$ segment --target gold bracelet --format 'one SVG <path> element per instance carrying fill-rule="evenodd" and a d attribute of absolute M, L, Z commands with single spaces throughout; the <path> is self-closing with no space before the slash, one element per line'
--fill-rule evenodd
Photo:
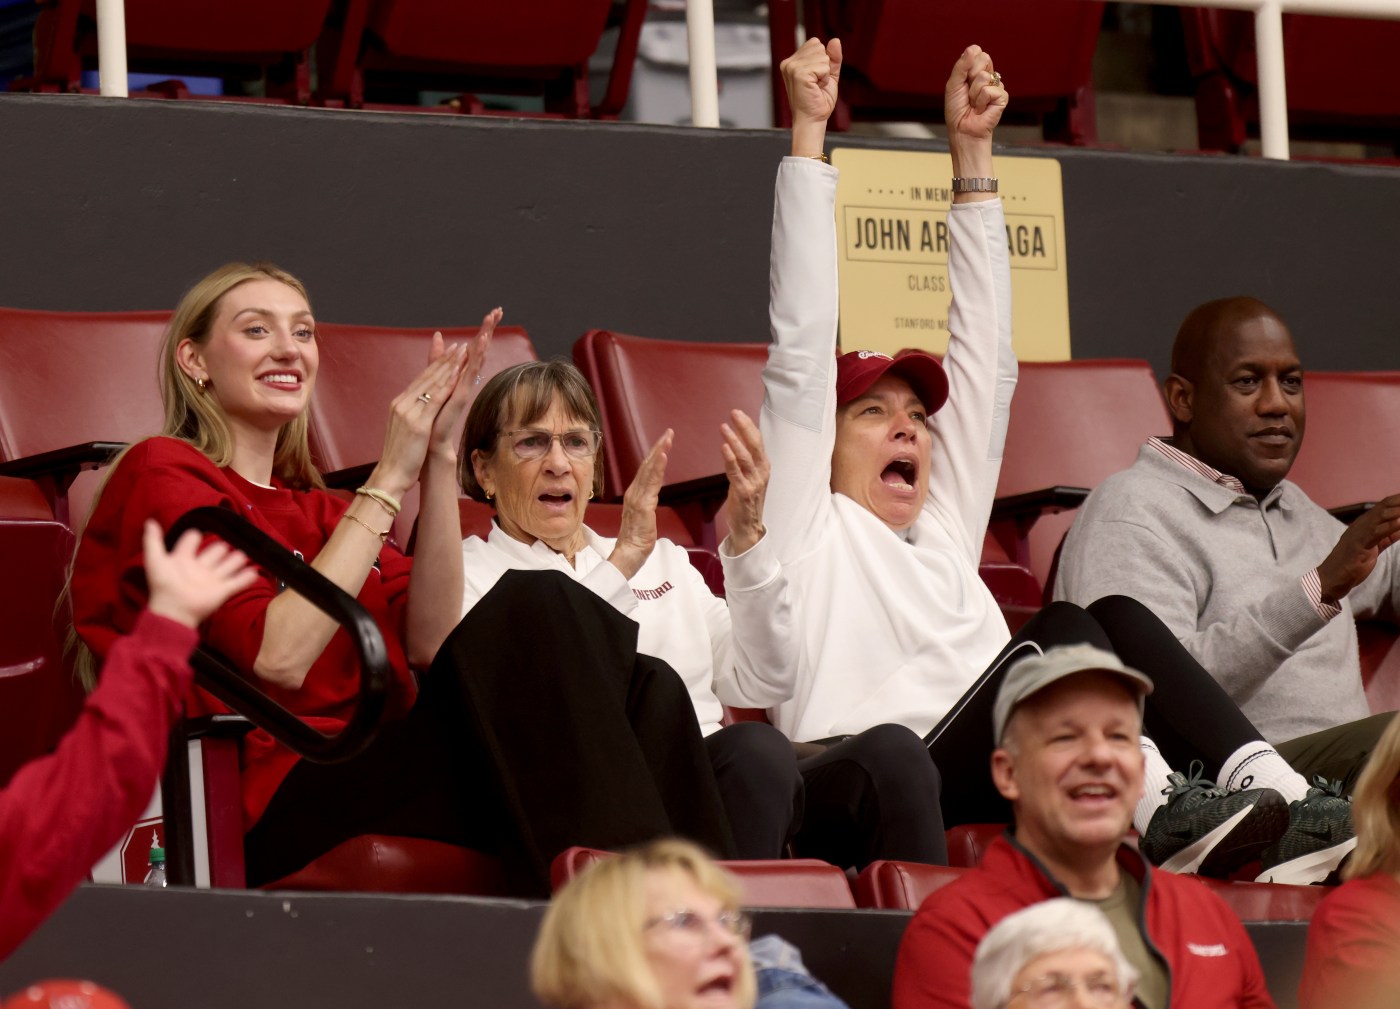
<path fill-rule="evenodd" d="M 396 518 L 402 509 L 401 501 L 386 492 L 366 485 L 356 489 L 355 493 L 371 499 L 383 506 L 389 513 L 391 518 Z"/>
<path fill-rule="evenodd" d="M 800 155 L 803 157 L 814 160 L 818 160 L 824 163 L 828 163 L 828 155 L 824 152 L 819 154 L 809 155 Z"/>
<path fill-rule="evenodd" d="M 342 516 L 355 522 L 375 536 L 382 542 L 387 542 L 390 530 L 379 532 L 375 530 L 366 522 L 347 510 Z"/>

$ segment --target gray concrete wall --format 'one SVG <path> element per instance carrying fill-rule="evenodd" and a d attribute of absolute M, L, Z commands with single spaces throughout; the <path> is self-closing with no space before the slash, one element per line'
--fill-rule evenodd
<path fill-rule="evenodd" d="M 491 305 L 504 304 L 508 320 L 526 326 L 543 353 L 563 353 L 590 326 L 689 340 L 764 340 L 772 176 L 786 138 L 776 131 L 707 131 L 654 127 L 341 112 L 234 105 L 0 95 L 0 305 L 87 310 L 166 307 L 204 271 L 231 258 L 271 258 L 307 280 L 318 316 L 333 321 L 427 326 L 472 323 Z M 1292 324 L 1309 367 L 1334 369 L 1400 367 L 1392 347 L 1400 316 L 1391 273 L 1400 221 L 1400 169 L 1019 147 L 1014 153 L 1059 158 L 1063 166 L 1074 356 L 1145 356 L 1161 370 L 1175 325 L 1192 305 L 1212 297 L 1248 291 L 1274 304 Z M 881 141 L 884 146 L 918 149 L 911 142 Z"/>

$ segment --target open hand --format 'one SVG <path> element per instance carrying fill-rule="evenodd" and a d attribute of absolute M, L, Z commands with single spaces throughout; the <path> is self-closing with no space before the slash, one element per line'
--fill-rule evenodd
<path fill-rule="evenodd" d="M 641 464 L 632 482 L 624 494 L 622 515 L 615 547 L 609 559 L 629 581 L 640 569 L 652 552 L 657 540 L 656 511 L 659 501 L 659 492 L 664 482 L 665 470 L 674 435 L 668 428 L 653 446 Z"/>
<path fill-rule="evenodd" d="M 1400 539 L 1400 494 L 1385 498 L 1348 526 L 1329 555 L 1318 567 L 1323 602 L 1335 605 L 1370 574 L 1378 560 L 1379 554 Z"/>
<path fill-rule="evenodd" d="M 770 472 L 770 466 L 759 429 L 743 411 L 736 409 L 731 412 L 731 423 L 720 425 L 724 440 L 721 449 L 729 482 L 729 490 L 726 504 L 729 523 L 729 550 L 734 556 L 746 552 L 764 536 L 763 509 Z"/>
<path fill-rule="evenodd" d="M 466 343 L 460 369 L 455 383 L 433 422 L 429 451 L 452 456 L 454 462 L 458 425 L 479 389 L 480 378 L 494 330 L 503 316 L 503 310 L 497 306 L 483 317 L 477 336 Z M 434 334 L 429 356 L 430 365 L 447 354 L 441 332 Z"/>
<path fill-rule="evenodd" d="M 242 553 L 220 540 L 213 540 L 201 550 L 202 534 L 193 528 L 184 533 L 170 552 L 165 551 L 162 530 L 156 521 L 147 519 L 143 531 L 144 562 L 149 588 L 148 609 L 152 612 L 195 629 L 234 594 L 252 585 L 257 577 L 257 570 Z"/>

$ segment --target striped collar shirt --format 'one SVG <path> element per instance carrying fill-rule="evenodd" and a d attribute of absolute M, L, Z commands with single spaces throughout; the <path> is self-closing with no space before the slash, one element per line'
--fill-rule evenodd
<path fill-rule="evenodd" d="M 1153 437 L 1148 440 L 1147 444 L 1166 458 L 1175 462 L 1190 471 L 1241 496 L 1247 496 L 1246 488 L 1238 478 L 1221 472 L 1201 460 L 1182 451 L 1161 438 Z M 1323 620 L 1329 621 L 1342 612 L 1341 606 L 1323 602 L 1319 571 L 1315 567 L 1300 577 L 1301 585 L 1314 609 Z"/>

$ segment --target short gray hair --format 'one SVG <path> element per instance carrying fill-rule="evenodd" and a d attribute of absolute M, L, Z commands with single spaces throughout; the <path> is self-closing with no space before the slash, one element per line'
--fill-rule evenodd
<path fill-rule="evenodd" d="M 1010 998 L 1013 979 L 1026 964 L 1049 953 L 1085 948 L 1101 953 L 1113 964 L 1120 988 L 1126 992 L 1137 980 L 1138 974 L 1121 952 L 1111 924 L 1097 908 L 1075 899 L 1066 897 L 1041 902 L 1007 916 L 988 931 L 977 947 L 971 970 L 971 1009 L 1001 1009 Z"/>

